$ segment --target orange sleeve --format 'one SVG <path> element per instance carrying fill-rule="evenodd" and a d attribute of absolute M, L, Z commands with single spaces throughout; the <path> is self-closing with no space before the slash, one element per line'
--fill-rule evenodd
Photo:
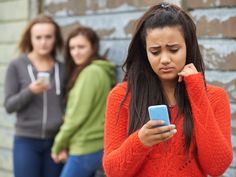
<path fill-rule="evenodd" d="M 210 87 L 206 89 L 204 84 L 202 75 L 200 73 L 185 77 L 184 80 L 186 86 L 192 109 L 192 113 L 194 125 L 194 135 L 196 143 L 197 149 L 197 157 L 201 166 L 205 173 L 214 176 L 218 176 L 224 173 L 224 172 L 229 166 L 232 160 L 232 150 L 231 137 L 230 110 L 229 103 L 227 95 L 223 89 L 216 87 Z"/>
<path fill-rule="evenodd" d="M 124 92 L 123 94 L 118 93 L 122 90 L 116 88 L 112 90 L 108 97 L 106 110 L 105 129 L 105 138 L 104 136 L 105 145 L 103 161 L 103 165 L 107 176 L 116 177 L 122 177 L 126 176 L 127 177 L 134 176 L 141 166 L 145 159 L 148 154 L 152 148 L 145 147 L 140 141 L 138 137 L 138 130 L 129 136 L 127 134 L 128 112 L 128 106 L 126 102 L 120 109 L 120 106 L 120 104 L 124 96 Z M 119 114 L 119 118 L 117 117 L 119 109 L 120 110 Z M 125 88 L 123 91 L 125 92 Z"/>

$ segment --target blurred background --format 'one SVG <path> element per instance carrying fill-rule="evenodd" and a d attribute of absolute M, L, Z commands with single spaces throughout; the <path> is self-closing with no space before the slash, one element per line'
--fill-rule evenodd
<path fill-rule="evenodd" d="M 69 31 L 78 25 L 83 25 L 91 27 L 97 31 L 101 39 L 101 53 L 107 53 L 108 58 L 116 64 L 117 68 L 117 82 L 121 81 L 123 76 L 121 66 L 126 56 L 129 43 L 134 30 L 136 21 L 150 6 L 160 2 L 159 0 L 0 0 L 0 177 L 13 177 L 12 170 L 12 142 L 14 127 L 15 116 L 7 114 L 3 108 L 4 92 L 4 81 L 6 68 L 9 62 L 18 55 L 16 48 L 18 41 L 25 26 L 30 19 L 41 13 L 51 15 L 59 24 L 62 28 L 64 38 Z M 198 38 L 202 53 L 207 69 L 206 74 L 207 82 L 224 88 L 228 93 L 231 105 L 232 125 L 232 139 L 234 151 L 234 159 L 230 166 L 223 176 L 232 177 L 236 177 L 236 0 L 170 0 L 166 2 L 174 3 L 188 11 L 196 23 Z"/>

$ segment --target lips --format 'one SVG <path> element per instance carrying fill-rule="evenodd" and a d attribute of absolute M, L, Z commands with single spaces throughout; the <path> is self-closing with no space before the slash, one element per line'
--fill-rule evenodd
<path fill-rule="evenodd" d="M 174 67 L 164 67 L 160 68 L 160 71 L 164 73 L 168 73 L 173 71 L 174 69 Z"/>

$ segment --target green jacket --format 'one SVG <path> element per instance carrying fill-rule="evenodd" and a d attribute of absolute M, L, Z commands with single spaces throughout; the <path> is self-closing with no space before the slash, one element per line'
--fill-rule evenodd
<path fill-rule="evenodd" d="M 82 70 L 75 82 L 74 86 L 69 92 L 67 105 L 64 123 L 60 128 L 60 130 L 55 139 L 54 144 L 52 148 L 52 152 L 57 154 L 64 149 L 68 149 L 70 155 L 79 155 L 92 153 L 103 149 L 104 127 L 104 123 L 106 100 L 108 94 L 112 86 L 115 82 L 115 67 L 110 62 L 102 60 L 94 60 L 92 63 Z"/>

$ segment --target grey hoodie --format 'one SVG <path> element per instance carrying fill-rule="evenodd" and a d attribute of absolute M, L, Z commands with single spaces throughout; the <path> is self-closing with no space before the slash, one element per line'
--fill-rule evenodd
<path fill-rule="evenodd" d="M 11 62 L 7 70 L 5 81 L 5 96 L 4 105 L 8 113 L 16 112 L 17 120 L 15 124 L 15 134 L 19 136 L 45 139 L 48 138 L 52 138 L 56 135 L 63 120 L 64 108 L 63 100 L 66 81 L 64 65 L 58 62 L 56 62 L 52 70 L 49 71 L 50 75 L 50 89 L 47 91 L 37 95 L 34 95 L 29 88 L 29 84 L 37 79 L 37 72 L 38 72 L 31 62 L 27 57 L 28 56 L 23 55 L 16 59 Z"/>

